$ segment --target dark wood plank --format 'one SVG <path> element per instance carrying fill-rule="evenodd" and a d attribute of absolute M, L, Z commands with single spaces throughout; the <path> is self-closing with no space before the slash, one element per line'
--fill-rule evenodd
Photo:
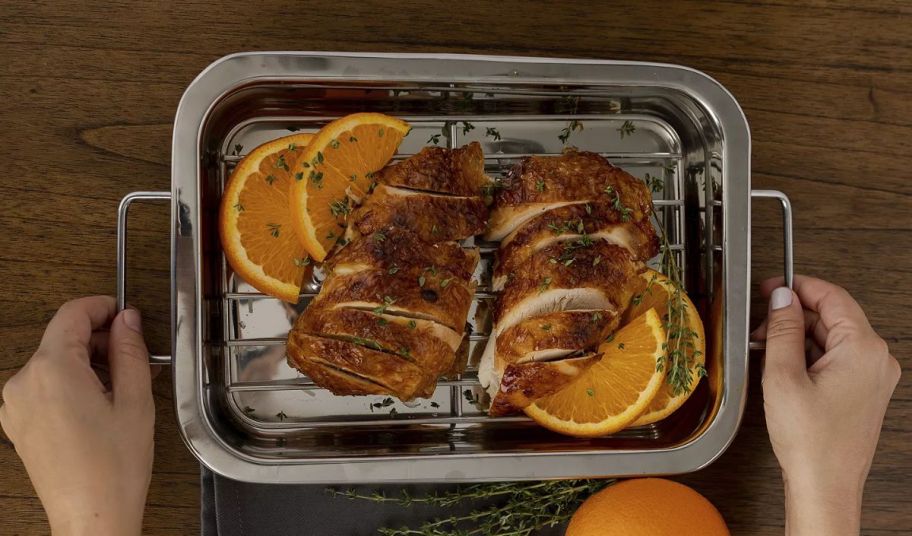
<path fill-rule="evenodd" d="M 6 158 L 0 189 L 0 224 L 5 230 L 0 262 L 0 382 L 9 377 L 30 356 L 48 318 L 64 299 L 113 291 L 114 214 L 119 198 L 130 190 L 168 188 L 171 120 L 183 89 L 212 60 L 238 50 L 331 50 L 496 53 L 660 61 L 685 64 L 705 71 L 731 89 L 743 106 L 753 128 L 753 185 L 788 191 L 795 205 L 796 269 L 840 282 L 855 294 L 906 369 L 912 364 L 912 345 L 907 310 L 912 294 L 907 283 L 912 269 L 912 181 L 908 181 L 912 125 L 912 8 L 902 0 L 785 2 L 781 0 L 670 3 L 656 0 L 607 6 L 596 2 L 560 3 L 494 2 L 444 3 L 419 0 L 395 10 L 377 0 L 344 6 L 326 0 L 300 5 L 274 0 L 230 5 L 198 1 L 175 3 L 91 2 L 76 4 L 0 1 L 0 143 Z M 782 534 L 782 486 L 764 427 L 760 389 L 755 362 L 747 410 L 740 433 L 727 453 L 709 468 L 684 478 L 717 504 L 736 534 Z M 177 436 L 168 373 L 156 379 L 156 459 L 146 521 L 147 534 L 185 534 L 199 531 L 197 465 Z M 912 477 L 912 384 L 903 379 L 889 411 L 867 489 L 864 534 L 902 534 L 912 531 L 912 502 L 903 484 Z M 157 207 L 137 210 L 132 220 L 130 281 L 136 303 L 146 312 L 152 348 L 167 349 L 167 214 Z M 5 513 L 2 534 L 41 534 L 47 531 L 43 512 L 10 444 L 0 441 L 0 509 Z M 773 204 L 754 206 L 753 280 L 781 272 L 779 216 Z M 753 319 L 758 322 L 764 308 L 754 286 Z"/>

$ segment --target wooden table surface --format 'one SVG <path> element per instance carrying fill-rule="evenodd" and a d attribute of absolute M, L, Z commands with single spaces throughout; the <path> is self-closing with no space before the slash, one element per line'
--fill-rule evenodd
<path fill-rule="evenodd" d="M 403 52 L 451 52 L 660 61 L 691 66 L 714 76 L 736 96 L 746 112 L 753 135 L 753 186 L 780 189 L 790 194 L 795 210 L 795 270 L 823 276 L 846 287 L 857 297 L 906 369 L 912 364 L 909 306 L 912 301 L 912 165 L 912 6 L 900 0 L 811 2 L 802 6 L 775 0 L 764 2 L 632 2 L 626 7 L 593 2 L 559 6 L 559 2 L 415 2 L 409 7 L 381 2 L 253 2 L 230 6 L 204 2 L 0 2 L 0 147 L 7 163 L 0 187 L 0 224 L 3 228 L 0 280 L 0 384 L 28 359 L 54 309 L 68 298 L 114 291 L 115 208 L 122 195 L 133 190 L 169 188 L 170 132 L 175 109 L 185 87 L 206 65 L 227 53 L 249 50 L 337 50 Z M 757 366 L 754 359 L 747 411 L 738 437 L 724 456 L 706 470 L 683 478 L 718 505 L 735 534 L 782 535 L 783 513 L 780 475 L 765 430 Z M 912 477 L 912 384 L 906 376 L 895 390 L 865 494 L 864 535 L 912 533 L 912 496 L 906 488 Z M 199 527 L 198 466 L 178 437 L 171 401 L 169 372 L 155 380 L 157 412 L 155 464 L 145 524 L 147 534 L 194 534 Z M 145 311 L 153 351 L 168 348 L 168 246 L 166 209 L 142 207 L 135 212 L 130 275 L 135 303 Z M 10 442 L 0 439 L 0 534 L 46 534 L 45 515 Z M 780 230 L 773 206 L 756 206 L 753 228 L 753 280 L 780 273 Z M 754 298 L 754 319 L 765 305 Z"/>

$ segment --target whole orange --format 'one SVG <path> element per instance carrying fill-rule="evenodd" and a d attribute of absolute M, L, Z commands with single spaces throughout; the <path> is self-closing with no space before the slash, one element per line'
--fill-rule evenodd
<path fill-rule="evenodd" d="M 613 485 L 593 495 L 583 503 L 573 516 L 564 536 L 730 536 L 729 531 L 720 513 L 706 498 L 688 486 L 667 479 L 646 478 L 626 480 Z"/>

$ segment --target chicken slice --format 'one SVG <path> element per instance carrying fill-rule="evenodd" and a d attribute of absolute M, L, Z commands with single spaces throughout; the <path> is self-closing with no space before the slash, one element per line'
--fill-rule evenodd
<path fill-rule="evenodd" d="M 505 180 L 506 187 L 496 192 L 489 230 L 484 237 L 489 240 L 501 240 L 527 221 L 546 211 L 576 203 L 592 203 L 603 202 L 617 205 L 625 220 L 638 221 L 649 216 L 652 209 L 651 193 L 644 183 L 623 170 L 614 166 L 606 159 L 595 153 L 566 148 L 560 157 L 527 157 L 511 170 Z"/>
<path fill-rule="evenodd" d="M 478 196 L 490 181 L 484 172 L 484 158 L 481 146 L 478 142 L 472 142 L 460 148 L 452 149 L 437 147 L 425 147 L 420 152 L 405 160 L 386 167 L 376 174 L 378 184 L 462 196 Z"/>
<path fill-rule="evenodd" d="M 596 347 L 617 328 L 621 317 L 616 311 L 604 310 L 574 310 L 548 313 L 529 318 L 501 331 L 497 339 L 497 349 L 495 365 L 498 371 L 503 371 L 507 365 L 520 362 L 548 360 L 561 354 L 570 354 L 582 349 Z"/>
<path fill-rule="evenodd" d="M 492 278 L 492 289 L 496 292 L 502 290 L 508 276 L 516 270 L 521 269 L 530 255 L 557 242 L 577 242 L 585 236 L 594 241 L 602 240 L 621 246 L 628 250 L 634 260 L 645 262 L 656 255 L 659 250 L 658 238 L 654 228 L 648 219 L 624 222 L 613 208 L 602 203 L 565 206 L 534 218 L 506 237 L 501 243 Z"/>
<path fill-rule="evenodd" d="M 344 340 L 376 350 L 399 355 L 416 364 L 430 374 L 437 376 L 451 367 L 461 336 L 456 337 L 456 348 L 452 347 L 453 330 L 422 319 L 420 328 L 417 320 L 392 315 L 380 314 L 363 310 L 331 307 L 309 310 L 308 314 L 299 316 L 293 329 L 312 335 Z M 438 332 L 442 333 L 448 340 L 436 336 Z"/>
<path fill-rule="evenodd" d="M 325 280 L 319 295 L 315 298 L 310 307 L 334 306 L 374 310 L 380 313 L 435 321 L 457 332 L 463 332 L 474 291 L 474 283 L 468 282 L 443 269 L 411 267 L 390 273 L 390 269 L 370 269 L 343 275 L 334 275 Z"/>
<path fill-rule="evenodd" d="M 416 364 L 398 355 L 383 352 L 345 341 L 314 336 L 293 329 L 289 335 L 289 343 L 287 348 L 289 363 L 321 385 L 330 389 L 335 394 L 367 394 L 358 391 L 367 391 L 371 383 L 385 388 L 379 393 L 373 390 L 371 394 L 390 393 L 403 400 L 409 400 L 419 396 L 429 396 L 433 391 L 433 384 L 437 378 L 430 377 Z M 342 375 L 332 370 L 344 372 L 349 376 L 342 376 L 347 380 L 338 386 L 335 381 L 323 382 L 328 378 L 337 379 Z"/>
<path fill-rule="evenodd" d="M 369 235 L 392 225 L 409 229 L 425 242 L 433 243 L 444 241 L 461 240 L 480 233 L 484 230 L 489 210 L 480 196 L 453 196 L 420 192 L 391 186 L 379 185 L 362 206 L 355 210 L 351 217 L 355 227 L 362 235 Z"/>
<path fill-rule="evenodd" d="M 493 396 L 488 415 L 495 416 L 506 415 L 521 410 L 538 399 L 555 393 L 576 379 L 601 358 L 602 354 L 593 353 L 554 361 L 535 361 L 511 364 L 506 367 L 499 388 Z"/>
<path fill-rule="evenodd" d="M 545 312 L 576 309 L 604 309 L 617 312 L 623 309 L 632 297 L 640 268 L 626 249 L 608 242 L 583 239 L 575 242 L 552 244 L 529 256 L 522 270 L 517 272 L 509 279 L 494 309 L 495 328 L 500 332 L 521 320 Z"/>
<path fill-rule="evenodd" d="M 479 261 L 479 252 L 477 248 L 464 248 L 454 241 L 425 244 L 412 231 L 399 227 L 387 227 L 376 231 L 367 237 L 359 237 L 341 249 L 324 264 L 326 271 L 340 275 L 362 271 L 371 268 L 376 268 L 397 270 L 409 266 L 427 267 L 432 266 L 445 267 L 456 276 L 466 280 L 471 278 Z"/>

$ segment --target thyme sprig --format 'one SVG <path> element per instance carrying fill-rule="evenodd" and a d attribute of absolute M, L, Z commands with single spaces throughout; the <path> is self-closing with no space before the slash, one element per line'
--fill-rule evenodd
<path fill-rule="evenodd" d="M 662 248 L 660 264 L 662 273 L 667 277 L 672 286 L 663 319 L 667 339 L 662 346 L 665 353 L 664 365 L 661 361 L 659 367 L 667 367 L 666 381 L 671 388 L 674 396 L 690 391 L 693 387 L 691 370 L 695 359 L 701 355 L 694 342 L 700 335 L 688 326 L 688 301 L 684 299 L 685 293 L 682 281 L 682 274 L 664 228 L 659 224 L 658 227 Z M 649 293 L 657 278 L 652 278 L 643 293 Z M 699 376 L 706 376 L 705 368 L 698 367 Z"/>
<path fill-rule="evenodd" d="M 446 508 L 474 501 L 492 501 L 490 505 L 481 507 L 463 515 L 455 515 L 426 522 L 417 527 L 381 528 L 378 532 L 385 536 L 530 536 L 541 529 L 558 526 L 567 521 L 582 502 L 590 495 L 612 484 L 614 480 L 563 480 L 559 481 L 490 483 L 463 486 L 453 490 L 416 497 L 404 490 L 399 496 L 389 497 L 382 493 L 360 494 L 353 490 L 329 490 L 333 496 L 383 503 L 391 503 L 406 507 L 415 504 L 423 504 Z"/>

